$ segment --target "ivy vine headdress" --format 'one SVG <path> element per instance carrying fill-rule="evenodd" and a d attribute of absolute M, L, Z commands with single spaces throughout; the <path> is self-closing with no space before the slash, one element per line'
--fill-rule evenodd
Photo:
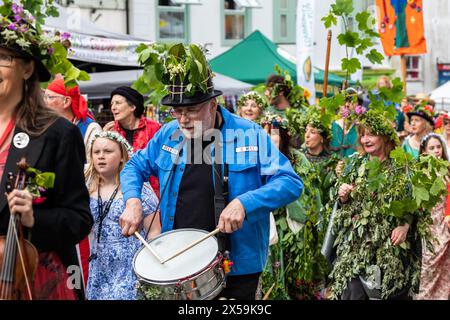
<path fill-rule="evenodd" d="M 72 65 L 72 63 L 67 59 L 68 49 L 70 46 L 70 34 L 56 31 L 53 35 L 44 33 L 41 27 L 44 18 L 47 17 L 47 13 L 39 13 L 41 19 L 36 19 L 27 8 L 31 6 L 40 6 L 41 2 L 33 3 L 29 0 L 23 4 L 20 2 L 13 2 L 9 0 L 3 0 L 3 4 L 0 8 L 0 46 L 14 52 L 24 58 L 35 61 L 38 75 L 41 82 L 46 82 L 50 80 L 52 74 L 63 74 L 67 86 L 72 86 L 76 84 L 76 80 L 89 80 L 89 76 L 85 71 L 81 71 Z"/>
<path fill-rule="evenodd" d="M 335 115 L 328 112 L 326 110 L 323 112 L 318 108 L 311 106 L 307 112 L 302 112 L 296 109 L 291 108 L 287 110 L 287 117 L 289 121 L 289 125 L 290 129 L 293 133 L 300 133 L 302 136 L 306 131 L 306 127 L 309 125 L 314 128 L 326 139 L 331 139 L 332 134 L 331 131 L 331 125 Z"/>
<path fill-rule="evenodd" d="M 361 114 L 358 120 L 360 126 L 367 128 L 372 133 L 376 135 L 384 136 L 388 136 L 396 145 L 400 145 L 400 141 L 396 132 L 393 122 L 388 119 L 383 113 L 375 109 L 371 109 L 365 113 Z"/>
<path fill-rule="evenodd" d="M 144 66 L 144 72 L 141 78 L 150 87 L 160 85 L 164 86 L 167 94 L 161 101 L 161 104 L 177 107 L 178 106 L 188 106 L 198 104 L 206 101 L 222 94 L 222 92 L 214 89 L 212 80 L 213 74 L 209 65 L 206 59 L 204 50 L 195 44 L 191 44 L 187 46 L 181 43 L 171 45 L 156 43 L 149 46 L 142 44 L 136 50 L 139 55 L 139 63 Z"/>

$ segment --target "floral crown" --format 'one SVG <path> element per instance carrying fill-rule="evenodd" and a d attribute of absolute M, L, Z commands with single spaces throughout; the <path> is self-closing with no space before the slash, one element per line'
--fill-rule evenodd
<path fill-rule="evenodd" d="M 200 93 L 204 94 L 209 93 L 213 89 L 212 80 L 213 74 L 205 56 L 207 50 L 194 44 L 186 45 L 180 43 L 171 45 L 160 43 L 156 43 L 149 45 L 142 44 L 135 50 L 139 55 L 139 63 L 144 66 L 145 71 L 143 76 L 155 80 L 161 84 L 164 85 L 169 94 L 190 97 Z"/>
<path fill-rule="evenodd" d="M 440 113 L 438 117 L 435 122 L 435 129 L 439 129 L 443 127 L 444 123 L 444 120 L 450 120 L 450 118 L 449 114 L 445 113 Z"/>
<path fill-rule="evenodd" d="M 425 100 L 424 102 L 417 104 L 413 106 L 409 104 L 404 107 L 403 108 L 403 112 L 408 114 L 407 115 L 410 117 L 414 115 L 420 116 L 428 121 L 433 125 L 434 125 L 434 119 L 433 121 L 434 113 L 434 109 L 432 105 L 427 104 Z"/>
<path fill-rule="evenodd" d="M 396 132 L 393 122 L 388 119 L 385 114 L 378 110 L 375 109 L 371 109 L 366 112 L 360 115 L 358 121 L 360 126 L 364 127 L 370 130 L 370 132 L 376 135 L 387 136 L 397 145 L 399 145 L 400 141 Z"/>
<path fill-rule="evenodd" d="M 71 86 L 75 85 L 77 80 L 89 80 L 89 76 L 85 71 L 81 71 L 72 65 L 72 63 L 67 59 L 68 49 L 70 46 L 70 34 L 57 31 L 52 35 L 46 34 L 42 31 L 41 24 L 47 15 L 57 15 L 55 8 L 50 4 L 45 13 L 39 12 L 41 2 L 37 1 L 38 5 L 38 9 L 32 7 L 37 5 L 27 1 L 26 5 L 34 9 L 37 13 L 38 19 L 29 12 L 25 7 L 25 5 L 8 0 L 4 0 L 3 4 L 0 8 L 0 26 L 2 31 L 0 33 L 0 46 L 16 49 L 30 56 L 30 58 L 36 58 L 40 61 L 50 74 L 63 74 L 66 85 Z"/>
<path fill-rule="evenodd" d="M 133 148 L 125 138 L 116 132 L 112 131 L 101 131 L 103 132 L 96 133 L 93 138 L 91 142 L 91 146 L 92 146 L 95 140 L 99 138 L 106 138 L 117 142 L 118 143 L 123 145 L 127 151 L 130 157 L 133 155 Z"/>
<path fill-rule="evenodd" d="M 308 89 L 302 87 L 295 84 L 292 78 L 287 70 L 283 73 L 280 67 L 276 64 L 275 69 L 277 74 L 284 77 L 283 83 L 275 83 L 269 84 L 268 88 L 270 92 L 271 97 L 274 98 L 278 96 L 282 92 L 284 88 L 287 88 L 289 92 L 288 96 L 286 98 L 288 101 L 291 108 L 295 108 L 299 109 L 308 107 L 309 103 L 308 101 L 311 95 Z"/>
<path fill-rule="evenodd" d="M 443 144 L 445 147 L 445 143 L 442 137 L 438 134 L 432 132 L 427 134 L 421 139 L 420 144 L 421 148 L 425 148 L 425 147 L 427 143 L 431 138 L 435 138 L 439 140 L 441 144 Z"/>
<path fill-rule="evenodd" d="M 251 91 L 242 95 L 241 95 L 237 102 L 237 105 L 240 107 L 244 106 L 247 102 L 248 100 L 252 100 L 255 101 L 258 106 L 262 109 L 264 109 L 267 105 L 267 104 L 264 98 L 258 93 L 254 91 Z"/>

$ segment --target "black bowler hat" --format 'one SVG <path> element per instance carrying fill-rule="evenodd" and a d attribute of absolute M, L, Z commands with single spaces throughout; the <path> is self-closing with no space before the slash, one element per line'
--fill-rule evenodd
<path fill-rule="evenodd" d="M 40 82 L 46 82 L 50 80 L 51 79 L 51 75 L 47 68 L 44 65 L 40 58 L 36 55 L 33 56 L 27 52 L 22 49 L 19 45 L 15 44 L 8 46 L 4 45 L 0 45 L 0 47 L 13 52 L 14 53 L 18 56 L 25 59 L 34 61 L 37 74 L 38 74 L 38 78 Z"/>
<path fill-rule="evenodd" d="M 206 83 L 206 92 L 199 91 L 194 94 L 190 96 L 185 92 L 187 87 L 190 83 L 183 83 L 177 82 L 172 85 L 168 85 L 169 94 L 164 97 L 161 101 L 161 105 L 166 105 L 174 107 L 179 107 L 196 105 L 202 103 L 215 97 L 219 96 L 223 94 L 223 92 L 219 90 L 215 90 L 210 76 Z"/>

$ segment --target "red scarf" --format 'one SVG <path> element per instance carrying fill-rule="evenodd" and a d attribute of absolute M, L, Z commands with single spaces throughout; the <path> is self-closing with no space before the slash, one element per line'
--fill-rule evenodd
<path fill-rule="evenodd" d="M 94 119 L 90 113 L 89 115 L 88 109 L 87 102 L 81 94 L 78 85 L 71 88 L 66 88 L 65 84 L 63 79 L 56 79 L 50 83 L 47 88 L 49 90 L 56 93 L 72 99 L 71 109 L 76 118 L 82 120 L 83 122 L 86 121 L 86 117 L 91 117 L 89 118 Z"/>

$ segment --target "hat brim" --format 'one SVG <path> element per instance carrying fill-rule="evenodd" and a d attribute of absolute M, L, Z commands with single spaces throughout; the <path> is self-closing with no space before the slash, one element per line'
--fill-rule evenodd
<path fill-rule="evenodd" d="M 35 66 L 39 81 L 42 82 L 46 82 L 50 80 L 51 79 L 51 75 L 40 59 L 36 57 L 31 55 L 27 52 L 23 50 L 18 46 L 15 45 L 11 46 L 0 45 L 0 47 L 13 52 L 17 54 L 21 57 L 31 60 L 35 61 Z"/>
<path fill-rule="evenodd" d="M 407 114 L 408 118 L 411 118 L 413 116 L 417 116 L 422 118 L 426 120 L 432 125 L 434 126 L 434 122 L 433 119 L 428 116 L 425 115 L 421 113 L 413 112 L 408 112 Z"/>
<path fill-rule="evenodd" d="M 169 94 L 162 98 L 161 103 L 163 105 L 175 107 L 185 107 L 199 104 L 223 94 L 223 92 L 219 90 L 214 90 L 210 93 L 206 94 L 197 95 L 190 97 L 183 96 L 181 102 L 178 95 L 173 96 L 172 94 Z"/>

